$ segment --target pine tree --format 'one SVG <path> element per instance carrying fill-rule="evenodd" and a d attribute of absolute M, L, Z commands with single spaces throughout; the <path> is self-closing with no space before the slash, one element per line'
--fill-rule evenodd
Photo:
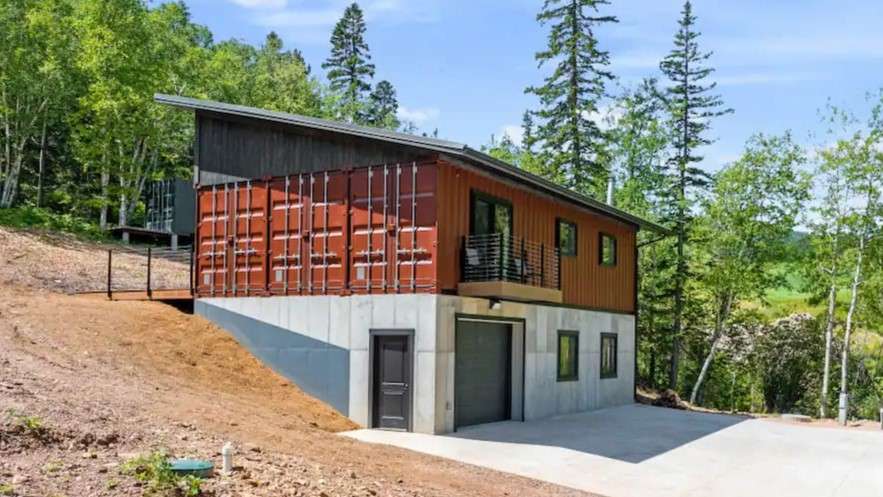
<path fill-rule="evenodd" d="M 357 121 L 364 110 L 365 93 L 371 89 L 370 81 L 374 74 L 375 66 L 369 62 L 371 58 L 368 46 L 364 38 L 366 29 L 363 12 L 356 2 L 347 7 L 334 29 L 331 38 L 331 54 L 321 66 L 328 71 L 327 76 L 330 82 L 330 87 L 341 94 L 341 117 L 351 122 Z"/>
<path fill-rule="evenodd" d="M 593 192 L 606 183 L 607 172 L 600 157 L 605 135 L 590 116 L 598 110 L 598 102 L 605 94 L 605 83 L 614 77 L 606 68 L 610 62 L 608 52 L 600 50 L 594 31 L 600 25 L 618 22 L 617 17 L 598 14 L 599 7 L 610 3 L 606 0 L 546 0 L 536 19 L 543 25 L 551 24 L 547 49 L 534 55 L 540 66 L 550 62 L 558 63 L 551 75 L 546 77 L 542 86 L 526 88 L 526 92 L 538 95 L 541 109 L 533 113 L 540 119 L 536 133 L 536 140 L 541 146 L 545 161 L 543 174 L 549 179 L 583 192 Z"/>
<path fill-rule="evenodd" d="M 384 80 L 379 82 L 371 93 L 369 99 L 369 108 L 365 119 L 366 123 L 370 125 L 392 129 L 397 129 L 400 123 L 397 117 L 398 103 L 395 89 L 389 81 Z"/>
<path fill-rule="evenodd" d="M 525 111 L 523 115 L 522 124 L 523 137 L 522 138 L 522 145 L 525 151 L 529 153 L 533 153 L 533 146 L 536 140 L 535 135 L 535 126 L 533 121 L 533 117 L 530 111 Z"/>
<path fill-rule="evenodd" d="M 687 250 L 691 221 L 691 208 L 695 201 L 693 190 L 707 188 L 711 178 L 696 165 L 704 159 L 695 153 L 698 148 L 709 144 L 713 141 L 705 136 L 710 128 L 712 119 L 733 112 L 730 108 L 725 108 L 721 97 L 713 93 L 717 83 L 704 82 L 715 70 L 705 64 L 713 52 L 700 52 L 698 44 L 699 33 L 695 28 L 697 18 L 693 14 L 690 0 L 684 4 L 678 30 L 674 37 L 674 49 L 660 62 L 660 69 L 670 81 L 665 96 L 669 108 L 675 155 L 668 164 L 673 183 L 671 209 L 666 219 L 676 232 L 676 267 L 674 282 L 674 315 L 669 383 L 671 388 L 677 389 L 681 337 L 684 327 L 685 291 L 688 277 Z"/>

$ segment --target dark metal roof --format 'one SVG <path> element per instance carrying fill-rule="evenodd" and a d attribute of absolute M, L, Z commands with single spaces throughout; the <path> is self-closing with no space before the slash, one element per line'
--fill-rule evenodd
<path fill-rule="evenodd" d="M 182 108 L 233 115 L 366 138 L 443 153 L 479 165 L 508 177 L 516 181 L 590 209 L 637 226 L 664 234 L 671 234 L 671 231 L 653 222 L 643 219 L 611 206 L 575 192 L 481 152 L 461 143 L 391 131 L 377 128 L 354 125 L 328 120 L 249 107 L 193 98 L 160 94 L 156 94 L 153 99 L 159 103 Z"/>

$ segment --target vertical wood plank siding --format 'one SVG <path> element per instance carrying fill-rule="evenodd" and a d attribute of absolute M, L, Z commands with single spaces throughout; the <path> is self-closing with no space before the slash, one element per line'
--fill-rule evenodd
<path fill-rule="evenodd" d="M 489 174 L 440 159 L 438 169 L 438 249 L 437 268 L 440 291 L 455 291 L 460 275 L 460 248 L 463 236 L 469 234 L 470 214 L 469 210 L 471 191 L 478 191 L 510 201 L 513 207 L 513 235 L 542 243 L 551 249 L 555 246 L 556 218 L 562 218 L 577 224 L 577 256 L 561 256 L 561 282 L 564 304 L 629 313 L 634 313 L 636 227 L 618 221 L 536 192 L 522 186 L 492 178 Z M 599 263 L 599 236 L 601 232 L 615 236 L 617 241 L 617 262 L 615 266 L 604 266 Z"/>

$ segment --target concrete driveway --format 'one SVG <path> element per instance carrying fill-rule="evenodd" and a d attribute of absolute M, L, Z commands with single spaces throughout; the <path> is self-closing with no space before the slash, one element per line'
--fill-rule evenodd
<path fill-rule="evenodd" d="M 883 496 L 883 433 L 796 425 L 731 416 L 680 411 L 634 404 L 626 406 L 524 423 L 504 422 L 468 428 L 451 435 L 441 436 L 370 430 L 358 430 L 344 435 L 368 442 L 388 444 L 613 497 L 664 496 L 726 497 L 764 496 L 777 497 L 854 496 Z"/>

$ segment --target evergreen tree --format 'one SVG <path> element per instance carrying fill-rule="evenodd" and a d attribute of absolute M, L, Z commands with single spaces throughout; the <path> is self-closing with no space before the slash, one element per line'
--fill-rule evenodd
<path fill-rule="evenodd" d="M 371 58 L 368 46 L 364 38 L 366 29 L 363 12 L 355 1 L 346 10 L 334 29 L 331 38 L 331 54 L 321 66 L 328 71 L 327 76 L 330 82 L 331 89 L 341 94 L 341 117 L 351 122 L 357 121 L 364 110 L 365 93 L 371 89 L 370 80 L 374 75 L 375 66 L 369 62 Z"/>
<path fill-rule="evenodd" d="M 533 117 L 530 111 L 525 111 L 523 115 L 522 126 L 523 135 L 522 144 L 525 151 L 529 153 L 533 153 L 533 146 L 536 140 L 535 135 L 535 126 L 533 121 Z"/>
<path fill-rule="evenodd" d="M 684 4 L 678 30 L 674 37 L 674 49 L 661 61 L 660 68 L 671 82 L 665 94 L 671 118 L 672 138 L 675 155 L 669 163 L 673 186 L 671 190 L 671 208 L 666 220 L 676 231 L 676 267 L 674 282 L 674 318 L 672 334 L 673 341 L 669 377 L 670 387 L 676 390 L 681 349 L 680 341 L 684 328 L 685 294 L 688 277 L 687 250 L 691 221 L 691 209 L 695 202 L 693 190 L 708 188 L 710 177 L 696 165 L 704 158 L 695 152 L 700 147 L 713 142 L 705 136 L 710 128 L 712 119 L 730 113 L 732 109 L 724 108 L 721 96 L 713 94 L 716 84 L 705 82 L 715 69 L 705 65 L 712 53 L 699 51 L 698 40 L 700 33 L 696 29 L 696 20 L 689 0 Z"/>
<path fill-rule="evenodd" d="M 379 82 L 371 93 L 369 99 L 369 106 L 365 122 L 370 125 L 392 129 L 397 129 L 400 123 L 397 117 L 398 103 L 395 89 L 389 81 L 384 80 Z"/>
<path fill-rule="evenodd" d="M 533 114 L 540 119 L 535 138 L 541 145 L 545 162 L 542 173 L 549 179 L 583 192 L 595 192 L 606 183 L 607 174 L 601 157 L 603 148 L 604 134 L 590 116 L 598 110 L 598 102 L 605 94 L 605 83 L 614 77 L 607 69 L 610 62 L 608 52 L 600 50 L 594 31 L 598 26 L 619 21 L 613 16 L 599 15 L 599 7 L 608 4 L 608 0 L 546 0 L 536 19 L 543 25 L 551 24 L 547 49 L 534 55 L 540 66 L 550 62 L 557 64 L 550 76 L 546 77 L 542 86 L 526 88 L 526 92 L 538 95 L 541 108 Z"/>

